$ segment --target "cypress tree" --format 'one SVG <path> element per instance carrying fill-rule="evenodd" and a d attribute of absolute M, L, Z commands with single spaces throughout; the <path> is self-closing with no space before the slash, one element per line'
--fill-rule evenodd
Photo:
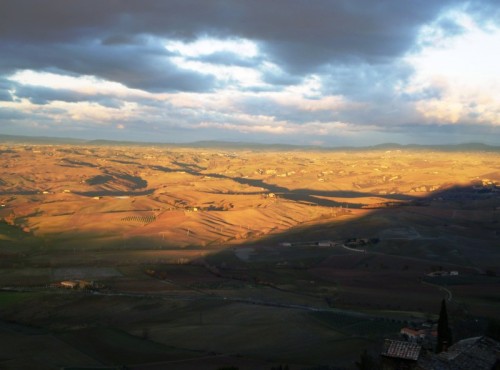
<path fill-rule="evenodd" d="M 360 356 L 360 361 L 355 361 L 355 365 L 358 370 L 373 370 L 378 368 L 374 360 L 367 350 L 365 349 L 363 353 Z"/>
<path fill-rule="evenodd" d="M 439 316 L 437 334 L 437 343 L 436 352 L 439 353 L 443 351 L 446 351 L 448 347 L 452 344 L 452 337 L 450 328 L 448 322 L 448 317 L 445 298 L 441 303 L 441 307 Z"/>

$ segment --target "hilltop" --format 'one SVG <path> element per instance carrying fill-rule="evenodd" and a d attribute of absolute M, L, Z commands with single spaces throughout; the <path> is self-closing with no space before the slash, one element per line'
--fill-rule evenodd
<path fill-rule="evenodd" d="M 180 143 L 168 142 L 150 142 L 92 139 L 88 140 L 64 137 L 26 136 L 0 134 L 0 143 L 55 144 L 109 146 L 152 147 L 200 148 L 228 150 L 242 150 L 289 151 L 357 151 L 384 150 L 419 150 L 450 151 L 500 151 L 500 146 L 489 145 L 482 143 L 468 143 L 452 144 L 430 145 L 412 144 L 384 143 L 368 146 L 342 146 L 314 145 L 274 144 L 268 144 L 251 142 L 231 141 L 201 141 Z"/>

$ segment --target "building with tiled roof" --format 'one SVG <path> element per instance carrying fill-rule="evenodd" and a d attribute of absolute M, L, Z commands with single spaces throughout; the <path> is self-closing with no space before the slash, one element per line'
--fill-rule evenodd
<path fill-rule="evenodd" d="M 403 369 L 408 370 L 500 370 L 500 342 L 488 337 L 475 337 L 462 340 L 451 346 L 445 351 L 438 354 L 427 352 L 417 343 L 385 339 L 384 346 L 381 356 L 381 364 L 383 370 L 399 370 Z"/>
<path fill-rule="evenodd" d="M 382 370 L 417 369 L 417 360 L 419 359 L 422 348 L 420 344 L 410 342 L 386 339 L 384 343 L 384 347 L 381 354 L 382 360 Z"/>
<path fill-rule="evenodd" d="M 436 354 L 427 353 L 419 357 L 417 370 L 500 370 L 500 343 L 488 337 L 475 337 L 462 340 L 451 346 L 447 351 Z"/>
<path fill-rule="evenodd" d="M 437 333 L 437 329 L 435 324 L 431 323 L 425 323 L 418 327 L 404 327 L 400 329 L 400 334 L 404 341 L 414 342 L 422 345 L 422 348 L 429 350 L 436 348 Z"/>

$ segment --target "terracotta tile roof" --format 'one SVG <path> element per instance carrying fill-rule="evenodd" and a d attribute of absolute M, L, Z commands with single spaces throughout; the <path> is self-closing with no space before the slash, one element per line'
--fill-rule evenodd
<path fill-rule="evenodd" d="M 414 337 L 421 337 L 425 336 L 427 332 L 431 333 L 427 330 L 423 329 L 416 329 L 405 327 L 400 330 L 400 334 L 409 335 L 407 336 Z"/>
<path fill-rule="evenodd" d="M 421 349 L 421 345 L 414 343 L 394 340 L 386 339 L 384 344 L 384 348 L 382 354 L 384 356 L 396 358 L 416 361 L 419 357 Z"/>
<path fill-rule="evenodd" d="M 491 370 L 500 360 L 500 343 L 488 337 L 477 337 L 466 339 L 458 342 L 449 348 L 448 352 L 443 352 L 437 355 L 431 354 L 423 356 L 419 359 L 419 368 L 426 370 L 481 370 Z"/>

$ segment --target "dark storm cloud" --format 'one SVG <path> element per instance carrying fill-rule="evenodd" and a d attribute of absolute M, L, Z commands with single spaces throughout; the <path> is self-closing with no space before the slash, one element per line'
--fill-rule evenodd
<path fill-rule="evenodd" d="M 13 101 L 13 99 L 12 95 L 10 91 L 12 88 L 12 82 L 6 79 L 2 79 L 0 75 L 0 101 Z"/>
<path fill-rule="evenodd" d="M 56 89 L 45 87 L 16 84 L 13 91 L 16 98 L 20 99 L 24 98 L 28 99 L 31 103 L 39 105 L 46 105 L 53 101 L 59 101 L 71 103 L 84 102 L 93 102 L 106 107 L 113 108 L 119 108 L 123 106 L 124 102 L 123 100 L 119 100 L 110 95 L 99 94 L 95 95 L 91 95 L 77 92 L 73 90 L 61 89 Z"/>
<path fill-rule="evenodd" d="M 324 77 L 322 81 L 323 94 L 340 94 L 352 99 L 363 101 L 386 101 L 391 99 L 397 94 L 395 90 L 398 82 L 407 80 L 413 74 L 414 70 L 408 65 L 401 63 L 374 65 L 363 63 L 364 64 L 346 65 L 331 65 L 324 69 Z"/>
<path fill-rule="evenodd" d="M 276 86 L 282 86 L 300 84 L 303 77 L 299 75 L 295 75 L 281 71 L 264 70 L 262 74 L 263 81 L 269 84 Z"/>
<path fill-rule="evenodd" d="M 375 1 L 370 0 L 354 1 L 255 0 L 205 1 L 183 0 L 110 1 L 82 0 L 69 2 L 65 0 L 18 0 L 0 2 L 0 47 L 9 49 L 10 68 L 25 68 L 29 65 L 34 69 L 57 67 L 70 72 L 90 74 L 114 80 L 131 86 L 154 91 L 168 91 L 179 90 L 202 91 L 210 89 L 212 82 L 205 75 L 181 71 L 164 59 L 166 51 L 151 45 L 137 45 L 138 38 L 142 35 L 188 40 L 205 35 L 216 37 L 242 37 L 257 41 L 268 58 L 290 73 L 299 75 L 313 71 L 319 66 L 329 63 L 360 61 L 373 64 L 384 63 L 409 49 L 421 24 L 433 20 L 438 12 L 454 1 L 423 0 L 418 2 L 397 0 Z M 227 56 L 219 61 L 231 62 Z"/>
<path fill-rule="evenodd" d="M 213 88 L 214 81 L 213 77 L 193 71 L 186 71 L 173 64 L 168 58 L 169 54 L 166 49 L 156 43 L 137 45 L 108 45 L 84 40 L 80 43 L 56 44 L 48 46 L 41 44 L 27 44 L 22 47 L 14 43 L 6 43 L 2 45 L 0 39 L 0 46 L 6 53 L 6 57 L 0 59 L 0 71 L 11 73 L 19 69 L 31 69 L 39 71 L 52 71 L 57 70 L 65 74 L 82 75 L 93 75 L 107 80 L 119 82 L 129 87 L 155 92 L 162 91 L 208 91 Z"/>
<path fill-rule="evenodd" d="M 71 90 L 61 89 L 55 89 L 44 87 L 25 85 L 16 85 L 14 92 L 16 98 L 21 99 L 27 99 L 34 104 L 40 105 L 44 105 L 49 103 L 52 101 L 77 102 L 85 100 L 84 95 Z"/>
<path fill-rule="evenodd" d="M 19 120 L 27 117 L 27 114 L 21 112 L 15 109 L 5 108 L 0 107 L 0 121 L 6 121 Z"/>
<path fill-rule="evenodd" d="M 470 133 L 463 122 L 454 128 L 422 123 L 430 121 L 415 108 L 416 102 L 440 98 L 444 95 L 436 86 L 409 93 L 404 90 L 416 72 L 400 57 L 417 52 L 425 46 L 419 38 L 422 26 L 427 25 L 440 36 L 447 37 L 461 34 L 465 30 L 450 16 L 446 18 L 444 10 L 460 8 L 480 20 L 500 21 L 498 0 L 467 1 L 445 0 L 334 0 L 71 0 L 0 0 L 0 101 L 19 103 L 19 110 L 26 109 L 18 100 L 24 98 L 37 105 L 29 115 L 13 109 L 0 111 L 0 121 L 30 119 L 36 123 L 41 120 L 50 128 L 57 127 L 58 121 L 73 122 L 78 129 L 99 132 L 100 126 L 92 122 L 72 121 L 70 111 L 50 112 L 48 103 L 53 101 L 76 102 L 92 102 L 117 109 L 125 102 L 137 103 L 132 113 L 124 118 L 128 126 L 119 132 L 125 136 L 129 127 L 133 135 L 142 131 L 165 132 L 189 138 L 199 135 L 203 138 L 214 130 L 213 138 L 241 138 L 238 125 L 250 127 L 252 120 L 264 116 L 273 124 L 292 124 L 295 128 L 313 123 L 344 122 L 361 130 L 384 132 L 409 133 L 412 137 L 427 131 L 439 132 L 444 137 L 458 128 Z M 212 104 L 205 94 L 191 105 L 190 94 L 181 94 L 175 103 L 169 103 L 171 97 L 130 93 L 114 96 L 112 88 L 91 95 L 80 91 L 33 86 L 37 81 L 16 82 L 5 78 L 23 69 L 77 77 L 87 75 L 121 83 L 128 87 L 153 92 L 229 93 L 227 100 L 219 105 L 217 97 Z M 255 42 L 258 51 L 255 56 L 227 49 L 206 54 L 183 53 L 165 47 L 167 41 L 191 42 L 204 38 L 237 41 L 241 38 Z M 226 69 L 232 72 L 218 77 L 214 71 L 225 71 L 215 67 L 246 67 L 260 77 L 263 83 L 231 74 L 236 68 Z M 102 122 L 111 136 L 117 123 L 106 116 Z M 326 98 L 325 107 L 310 109 L 307 102 Z M 220 126 L 197 129 L 204 122 L 213 122 Z M 338 97 L 345 105 L 328 106 Z M 226 123 L 233 126 L 232 131 L 223 129 Z M 183 68 L 182 62 L 195 62 Z M 291 103 L 285 101 L 286 95 L 291 97 Z M 275 97 L 282 91 L 281 100 Z M 492 129 L 497 137 L 499 129 Z M 315 138 L 312 132 L 307 138 Z"/>
<path fill-rule="evenodd" d="M 313 112 L 306 110 L 294 105 L 284 105 L 263 97 L 252 97 L 238 100 L 234 102 L 234 108 L 242 112 L 252 112 L 253 115 L 257 116 L 261 115 L 263 116 L 274 117 L 278 121 L 285 121 L 296 124 L 303 124 L 311 121 L 318 122 L 329 122 L 339 120 L 341 116 L 340 112 L 333 109 L 327 109 L 317 110 Z"/>
<path fill-rule="evenodd" d="M 391 132 L 398 133 L 403 133 L 420 137 L 424 137 L 441 136 L 441 142 L 443 142 L 442 137 L 448 137 L 448 142 L 455 143 L 473 142 L 477 139 L 477 142 L 491 143 L 494 145 L 498 145 L 497 139 L 500 134 L 500 127 L 491 125 L 473 125 L 463 122 L 459 122 L 452 125 L 445 125 L 438 123 L 431 123 L 423 125 L 416 122 L 400 125 L 393 125 Z"/>
<path fill-rule="evenodd" d="M 446 1 L 439 2 L 427 0 L 417 2 L 401 1 L 374 1 L 370 0 L 358 1 L 268 1 L 261 0 L 249 2 L 236 1 L 234 15 L 227 19 L 222 20 L 220 29 L 230 29 L 232 33 L 262 42 L 263 49 L 272 60 L 294 73 L 303 73 L 312 71 L 320 65 L 330 62 L 347 62 L 362 60 L 372 63 L 382 63 L 405 52 L 413 41 L 419 28 L 423 23 L 433 20 L 437 13 L 447 5 Z"/>

